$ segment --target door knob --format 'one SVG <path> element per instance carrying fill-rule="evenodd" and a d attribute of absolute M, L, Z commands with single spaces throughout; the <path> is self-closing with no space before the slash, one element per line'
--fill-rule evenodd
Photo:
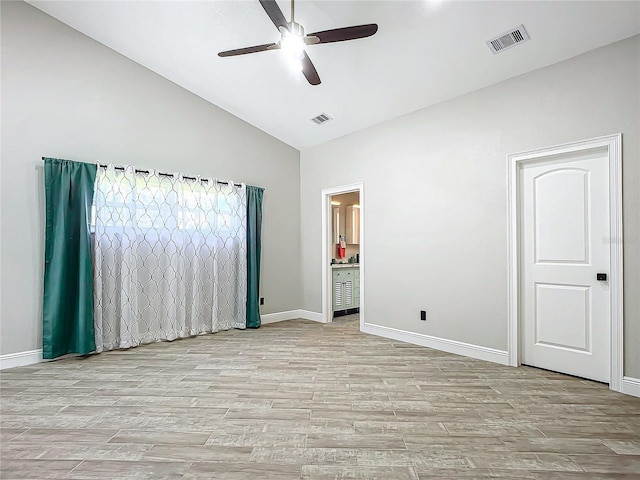
<path fill-rule="evenodd" d="M 600 281 L 607 281 L 607 274 L 605 273 L 597 273 L 597 280 Z"/>

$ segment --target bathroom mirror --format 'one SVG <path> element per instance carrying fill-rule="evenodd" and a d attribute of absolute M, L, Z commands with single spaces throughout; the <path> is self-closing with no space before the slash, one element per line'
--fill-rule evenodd
<path fill-rule="evenodd" d="M 360 244 L 360 205 L 347 205 L 346 208 L 345 218 L 346 230 L 346 240 L 347 244 Z"/>
<path fill-rule="evenodd" d="M 338 244 L 342 233 L 340 230 L 340 206 L 332 206 L 333 224 L 333 229 L 332 240 L 334 244 Z"/>

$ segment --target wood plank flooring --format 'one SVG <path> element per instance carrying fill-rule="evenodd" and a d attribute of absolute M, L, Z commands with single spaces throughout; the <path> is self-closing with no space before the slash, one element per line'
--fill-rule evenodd
<path fill-rule="evenodd" d="M 359 333 L 356 321 L 347 318 L 328 325 L 298 320 L 267 325 L 257 330 L 225 332 L 137 348 L 1 371 L 1 479 L 293 479 L 318 480 L 333 479 L 400 480 L 474 478 L 531 479 L 640 479 L 640 399 L 611 392 L 605 385 L 535 369 L 505 367 Z"/>

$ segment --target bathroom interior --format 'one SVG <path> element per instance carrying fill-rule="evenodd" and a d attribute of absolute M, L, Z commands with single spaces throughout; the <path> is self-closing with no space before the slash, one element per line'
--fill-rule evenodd
<path fill-rule="evenodd" d="M 331 196 L 332 223 L 331 260 L 332 296 L 333 319 L 350 320 L 359 320 L 360 300 L 360 207 L 359 191 Z"/>

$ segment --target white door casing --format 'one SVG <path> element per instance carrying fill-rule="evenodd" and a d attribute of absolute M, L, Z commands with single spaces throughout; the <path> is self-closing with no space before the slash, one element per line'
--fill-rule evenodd
<path fill-rule="evenodd" d="M 608 383 L 610 375 L 610 303 L 608 282 L 596 280 L 597 273 L 610 274 L 609 198 L 608 163 L 607 149 L 603 147 L 599 149 L 558 155 L 554 158 L 524 165 L 520 171 L 521 197 L 521 279 L 520 283 L 522 330 L 522 363 Z"/>
<path fill-rule="evenodd" d="M 540 279 L 535 290 L 531 289 L 529 302 L 537 301 L 541 309 L 540 315 L 546 318 L 529 334 L 538 336 L 538 343 L 555 353 L 563 348 L 578 355 L 581 349 L 590 348 L 597 331 L 587 330 L 583 315 L 582 337 L 568 337 L 572 330 L 570 322 L 564 323 L 566 330 L 548 328 L 552 322 L 569 317 L 574 320 L 593 308 L 593 292 L 600 294 L 608 289 L 610 326 L 607 333 L 609 337 L 609 389 L 623 392 L 623 261 L 622 238 L 622 134 L 606 136 L 523 152 L 508 155 L 508 208 L 509 240 L 508 299 L 508 347 L 509 365 L 519 366 L 523 356 L 524 327 L 521 308 L 526 301 L 522 294 L 526 293 L 521 287 L 524 266 L 523 238 L 524 234 L 522 197 L 524 171 L 529 166 L 548 166 L 561 157 L 586 160 L 601 153 L 607 160 L 608 180 L 607 197 L 595 208 L 608 210 L 609 227 L 605 237 L 589 239 L 590 245 L 583 234 L 584 246 L 576 235 L 567 234 L 570 225 L 562 221 L 562 217 L 583 209 L 578 201 L 563 203 L 563 210 L 555 212 L 552 203 L 539 205 L 540 218 L 539 229 L 544 229 L 556 222 L 555 235 L 565 238 L 563 245 L 551 247 L 549 242 L 553 237 L 546 238 L 529 252 L 532 260 L 539 260 L 537 267 L 551 267 L 532 269 L 531 275 L 544 275 L 555 269 L 561 271 L 571 263 L 580 266 L 588 253 L 591 261 L 598 261 L 588 249 L 594 242 L 609 243 L 609 270 L 606 284 L 596 283 L 595 287 L 574 279 L 565 279 L 566 284 Z M 586 179 L 577 171 L 570 170 L 578 164 L 574 163 L 567 171 L 558 171 L 556 175 L 538 175 L 538 188 L 541 195 L 547 190 L 563 196 L 568 192 L 557 192 L 557 184 L 563 175 L 575 189 L 586 184 Z M 564 307 L 571 315 L 558 315 L 557 302 L 564 302 Z M 579 246 L 583 246 L 582 257 L 570 254 L 569 250 Z M 589 267 L 583 265 L 583 270 L 594 268 L 593 273 L 600 273 L 596 265 Z M 563 255 L 567 257 L 565 262 L 551 262 Z M 537 228 L 535 224 L 529 224 L 529 229 Z M 570 267 L 565 274 L 570 275 Z"/>

